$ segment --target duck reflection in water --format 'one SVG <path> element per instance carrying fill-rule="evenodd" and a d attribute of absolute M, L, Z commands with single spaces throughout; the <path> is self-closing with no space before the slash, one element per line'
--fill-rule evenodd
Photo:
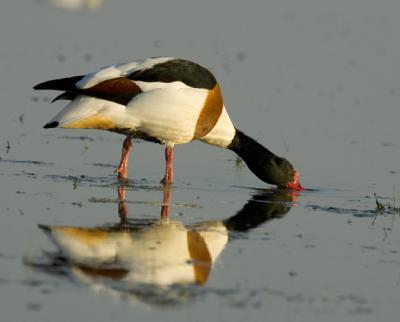
<path fill-rule="evenodd" d="M 230 239 L 229 237 L 237 232 L 244 232 L 254 228 L 272 219 L 282 217 L 289 212 L 295 201 L 296 193 L 291 190 L 263 190 L 252 196 L 246 204 L 234 215 L 222 221 L 207 221 L 188 226 L 181 221 L 169 219 L 171 192 L 165 190 L 160 219 L 128 219 L 128 210 L 125 200 L 125 187 L 118 187 L 119 202 L 118 207 L 120 223 L 93 228 L 38 225 L 59 250 L 55 253 L 45 253 L 50 262 L 43 264 L 30 263 L 32 266 L 43 271 L 70 276 L 98 291 L 105 291 L 119 297 L 131 296 L 153 304 L 183 303 L 196 293 L 194 285 L 204 285 L 208 279 L 213 266 Z"/>

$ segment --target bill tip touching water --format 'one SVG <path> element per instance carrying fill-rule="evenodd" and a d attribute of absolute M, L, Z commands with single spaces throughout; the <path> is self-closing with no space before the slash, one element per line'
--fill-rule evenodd
<path fill-rule="evenodd" d="M 86 75 L 50 80 L 34 86 L 35 90 L 58 90 L 63 92 L 52 101 L 63 100 L 71 101 L 55 117 L 45 124 L 43 128 L 98 129 L 112 131 L 126 136 L 122 148 L 121 160 L 117 171 L 119 179 L 126 179 L 129 155 L 132 148 L 132 139 L 140 139 L 165 145 L 166 170 L 162 183 L 169 184 L 173 182 L 173 169 L 174 145 L 188 143 L 195 140 L 199 140 L 208 144 L 228 149 L 239 155 L 255 175 L 264 182 L 282 187 L 298 190 L 304 189 L 299 182 L 299 172 L 295 170 L 289 161 L 276 155 L 258 142 L 237 129 L 232 122 L 224 104 L 221 89 L 214 75 L 207 69 L 193 61 L 168 57 L 157 57 L 104 67 L 97 71 Z"/>
<path fill-rule="evenodd" d="M 306 189 L 301 185 L 299 181 L 300 173 L 297 171 L 296 170 L 291 183 L 290 181 L 287 185 L 287 187 L 296 190 L 298 190 L 301 191 Z"/>

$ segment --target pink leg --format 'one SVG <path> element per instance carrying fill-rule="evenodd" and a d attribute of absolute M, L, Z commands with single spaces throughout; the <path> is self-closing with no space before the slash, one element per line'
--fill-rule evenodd
<path fill-rule="evenodd" d="M 160 216 L 162 217 L 160 218 L 165 218 L 169 217 L 169 208 L 171 197 L 171 192 L 169 189 L 168 191 L 164 191 L 163 200 L 163 202 Z"/>
<path fill-rule="evenodd" d="M 173 151 L 173 147 L 166 146 L 168 147 L 165 148 L 165 152 L 166 168 L 165 175 L 163 179 L 162 178 L 161 183 L 166 184 L 171 184 L 173 181 L 173 159 L 174 155 Z"/>
<path fill-rule="evenodd" d="M 118 202 L 119 200 L 118 207 L 118 212 L 120 219 L 121 223 L 125 223 L 126 222 L 126 218 L 128 213 L 128 209 L 125 203 L 125 195 L 126 191 L 125 187 L 119 186 L 118 189 Z"/>
<path fill-rule="evenodd" d="M 129 154 L 131 150 L 133 145 L 132 146 L 131 137 L 127 136 L 123 143 L 121 159 L 118 169 L 116 171 L 118 174 L 118 178 L 121 179 L 127 179 L 128 173 L 127 169 L 128 165 L 128 162 Z"/>

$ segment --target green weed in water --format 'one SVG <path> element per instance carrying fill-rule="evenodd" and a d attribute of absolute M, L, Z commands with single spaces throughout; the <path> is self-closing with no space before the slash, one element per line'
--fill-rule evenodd
<path fill-rule="evenodd" d="M 76 177 L 73 177 L 73 190 L 75 190 L 78 186 L 80 182 L 80 179 Z"/>
<path fill-rule="evenodd" d="M 385 211 L 385 207 L 380 201 L 379 203 L 378 197 L 374 191 L 374 195 L 376 204 L 376 208 L 377 212 L 382 213 Z"/>
<path fill-rule="evenodd" d="M 388 210 L 389 212 L 399 214 L 400 216 L 400 207 L 397 206 L 396 201 L 396 197 L 394 194 L 392 204 L 390 203 L 386 204 L 388 205 L 386 206 L 379 201 L 377 195 L 374 191 L 374 195 L 376 204 L 376 211 L 380 213 L 383 213 Z"/>

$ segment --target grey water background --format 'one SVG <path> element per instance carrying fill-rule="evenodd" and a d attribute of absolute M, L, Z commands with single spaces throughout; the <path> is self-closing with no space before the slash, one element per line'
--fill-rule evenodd
<path fill-rule="evenodd" d="M 0 87 L 1 99 L 0 136 L 0 321 L 138 320 L 237 321 L 397 321 L 399 316 L 400 274 L 399 244 L 400 152 L 399 110 L 400 82 L 399 1 L 339 0 L 197 1 L 98 1 L 96 6 L 77 6 L 67 9 L 57 1 L 5 1 L 0 4 Z M 236 126 L 257 139 L 276 153 L 288 157 L 300 172 L 302 185 L 313 190 L 300 193 L 295 204 L 284 217 L 272 220 L 244 233 L 235 233 L 216 262 L 205 286 L 193 288 L 196 296 L 180 305 L 160 306 L 128 294 L 118 297 L 91 289 L 75 280 L 41 272 L 25 264 L 26 259 L 40 257 L 43 251 L 53 248 L 36 224 L 94 227 L 118 221 L 114 169 L 119 160 L 122 137 L 111 133 L 91 131 L 45 130 L 41 127 L 63 106 L 63 102 L 49 104 L 55 93 L 35 93 L 30 89 L 34 84 L 51 78 L 82 74 L 108 64 L 159 55 L 177 56 L 198 61 L 212 70 L 222 86 L 226 106 Z M 235 160 L 230 152 L 195 142 L 176 148 L 175 170 L 176 182 L 173 189 L 171 218 L 189 224 L 210 220 L 223 220 L 234 215 L 262 189 L 269 188 Z M 137 143 L 130 162 L 127 197 L 130 218 L 158 218 L 163 194 L 158 182 L 164 171 L 163 148 L 155 144 Z M 386 209 L 377 213 L 374 192 Z"/>

